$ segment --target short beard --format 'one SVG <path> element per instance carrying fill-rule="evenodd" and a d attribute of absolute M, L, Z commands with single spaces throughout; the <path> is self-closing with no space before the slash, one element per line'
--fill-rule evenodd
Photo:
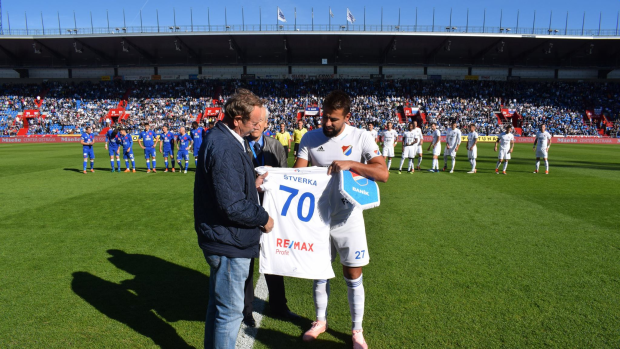
<path fill-rule="evenodd" d="M 326 127 L 322 127 L 322 130 L 325 136 L 330 138 L 335 136 L 339 134 L 342 129 L 342 127 L 339 129 L 335 129 L 335 128 L 331 131 L 329 131 Z"/>

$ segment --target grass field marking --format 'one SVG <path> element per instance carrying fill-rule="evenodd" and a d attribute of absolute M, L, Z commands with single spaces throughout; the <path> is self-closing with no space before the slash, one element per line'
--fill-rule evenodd
<path fill-rule="evenodd" d="M 255 339 L 263 318 L 264 306 L 267 300 L 268 295 L 268 291 L 264 274 L 261 273 L 254 292 L 253 311 L 253 316 L 256 322 L 256 327 L 252 328 L 247 326 L 242 322 L 236 343 L 236 349 L 252 349 L 254 346 Z"/>

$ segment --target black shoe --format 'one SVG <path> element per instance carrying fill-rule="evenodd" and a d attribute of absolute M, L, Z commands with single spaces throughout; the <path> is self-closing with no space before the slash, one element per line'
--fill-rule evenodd
<path fill-rule="evenodd" d="M 256 328 L 256 322 L 253 317 L 254 316 L 250 315 L 246 317 L 244 317 L 243 322 L 246 326 L 254 328 L 255 326 Z"/>
<path fill-rule="evenodd" d="M 273 315 L 276 318 L 287 321 L 296 321 L 301 319 L 301 317 L 297 314 L 289 310 L 282 312 L 274 312 Z"/>

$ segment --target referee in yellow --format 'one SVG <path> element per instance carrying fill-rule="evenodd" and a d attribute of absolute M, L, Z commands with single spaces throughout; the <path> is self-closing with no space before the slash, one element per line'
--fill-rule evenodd
<path fill-rule="evenodd" d="M 285 124 L 281 122 L 280 127 L 280 132 L 276 133 L 275 139 L 279 141 L 284 148 L 286 152 L 287 156 L 289 155 L 290 149 L 291 137 L 289 133 L 285 129 Z"/>
<path fill-rule="evenodd" d="M 307 130 L 308 129 L 304 128 L 303 121 L 299 120 L 298 123 L 298 128 L 294 130 L 293 134 L 294 148 L 294 156 L 297 157 L 297 155 L 299 147 L 300 142 L 303 136 L 307 131 Z"/>

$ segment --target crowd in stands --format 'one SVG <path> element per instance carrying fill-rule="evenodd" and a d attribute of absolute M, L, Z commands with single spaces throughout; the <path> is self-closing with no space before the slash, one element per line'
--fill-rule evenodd
<path fill-rule="evenodd" d="M 41 84 L 0 84 L 0 135 L 14 135 L 24 124 L 17 114 L 29 109 L 39 109 L 46 118 L 37 118 L 30 122 L 29 134 L 65 134 L 80 133 L 86 125 L 91 125 L 96 134 L 111 122 L 106 117 L 109 110 L 122 106 L 130 115 L 123 123 L 132 132 L 138 132 L 144 123 L 149 122 L 157 132 L 166 123 L 174 130 L 192 123 L 207 107 L 219 107 L 238 87 L 246 87 L 265 99 L 271 116 L 270 128 L 275 131 L 282 122 L 291 131 L 295 126 L 298 112 L 309 106 L 320 106 L 321 99 L 331 90 L 341 89 L 351 95 L 353 101 L 350 124 L 356 127 L 364 127 L 371 122 L 381 131 L 391 121 L 397 131 L 405 130 L 407 121 L 401 123 L 397 115 L 405 107 L 417 108 L 426 115 L 427 125 L 421 125 L 425 134 L 430 133 L 430 122 L 437 122 L 441 131 L 447 129 L 450 120 L 456 120 L 463 129 L 466 124 L 475 123 L 481 135 L 498 134 L 503 129 L 496 114 L 502 107 L 514 110 L 523 117 L 522 126 L 523 136 L 532 136 L 541 124 L 545 124 L 553 135 L 598 135 L 598 125 L 584 121 L 585 110 L 598 108 L 611 120 L 615 120 L 614 127 L 606 127 L 606 134 L 618 136 L 618 114 L 620 110 L 620 84 L 614 83 L 467 81 L 385 80 L 186 80 L 174 82 L 113 81 L 109 82 L 48 82 Z M 318 115 L 305 118 L 306 127 L 315 128 L 320 122 Z"/>

